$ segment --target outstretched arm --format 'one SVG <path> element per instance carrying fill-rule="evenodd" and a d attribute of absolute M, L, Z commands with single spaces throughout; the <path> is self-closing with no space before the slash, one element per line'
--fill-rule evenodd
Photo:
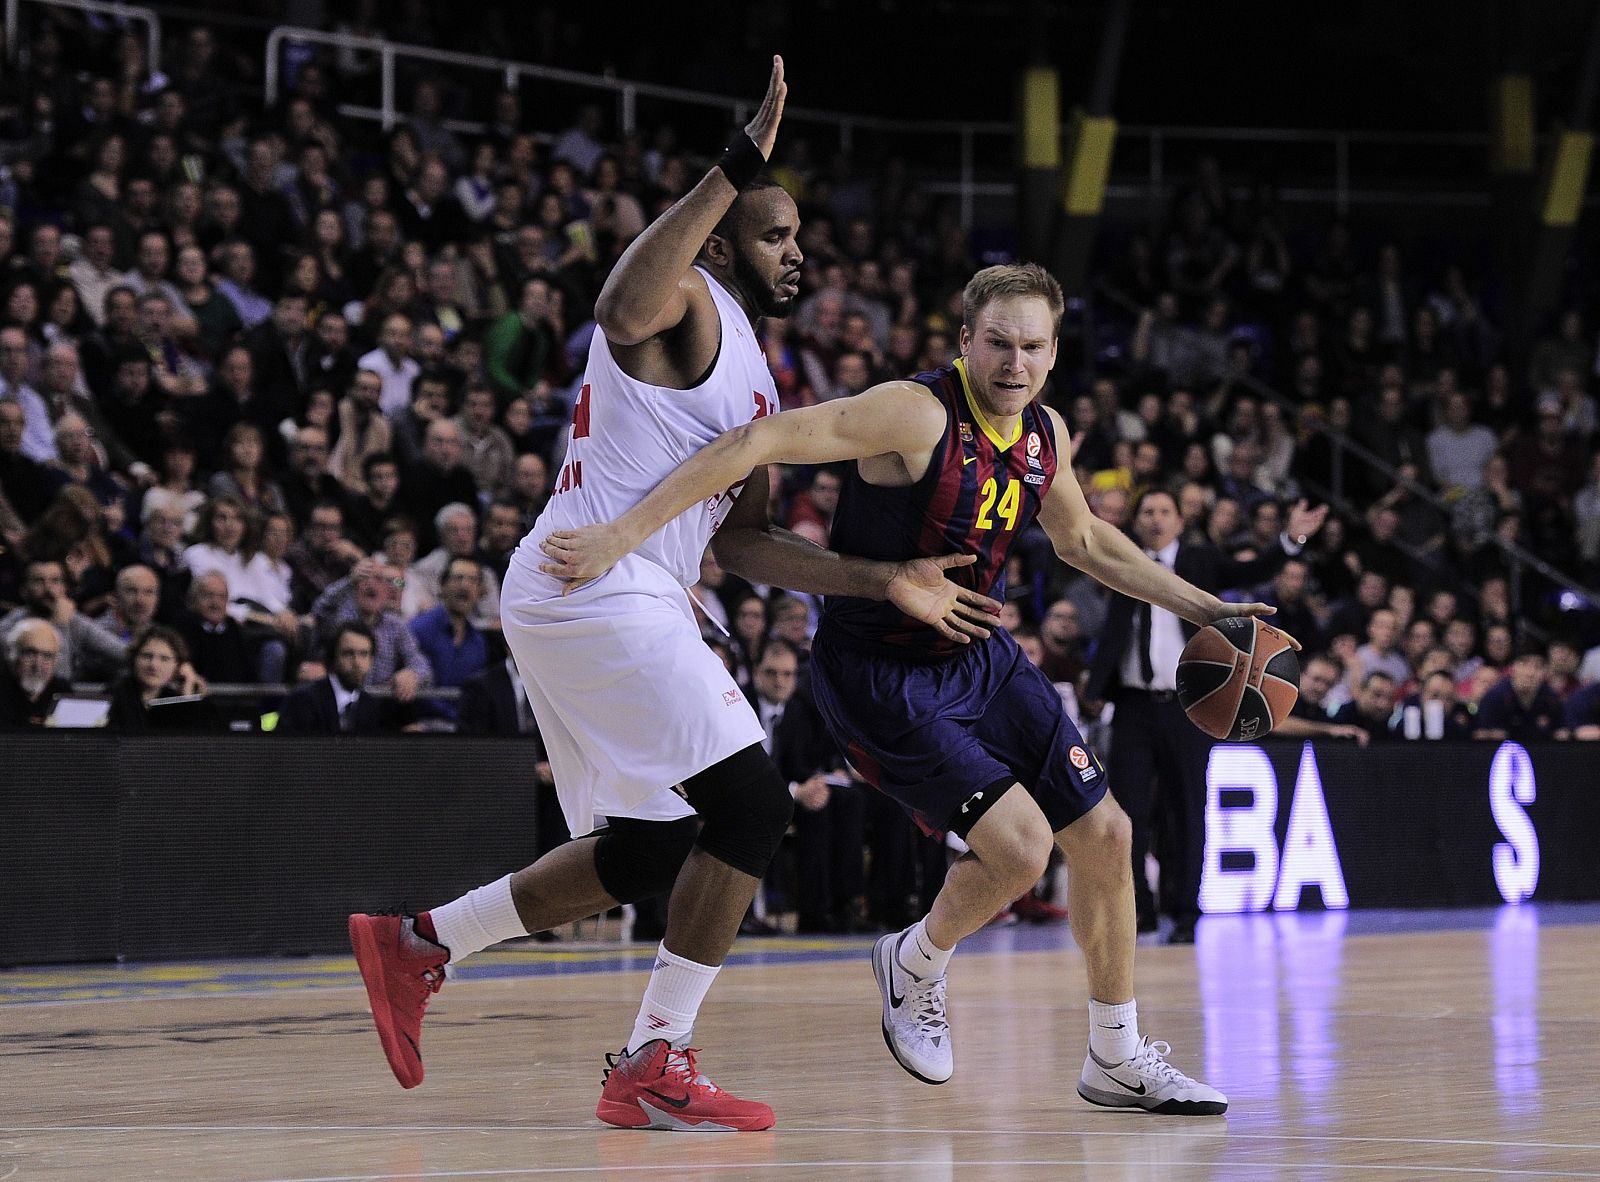
<path fill-rule="evenodd" d="M 596 302 L 595 320 L 611 344 L 633 346 L 680 325 L 688 309 L 688 295 L 682 281 L 705 242 L 739 194 L 720 167 L 713 167 L 695 188 L 657 219 L 629 246 L 611 272 Z M 787 94 L 781 57 L 776 57 L 764 102 L 743 133 L 753 141 L 764 159 L 770 157 Z"/>
<path fill-rule="evenodd" d="M 1059 472 L 1042 502 L 1039 518 L 1059 558 L 1117 591 L 1163 608 L 1200 627 L 1230 616 L 1261 616 L 1273 614 L 1277 608 L 1261 603 L 1231 604 L 1177 576 L 1163 564 L 1150 558 L 1118 528 L 1094 516 L 1071 472 Z M 1059 439 L 1066 439 L 1067 429 L 1058 415 L 1048 407 Z M 1301 647 L 1291 636 L 1291 642 L 1297 650 Z"/>
<path fill-rule="evenodd" d="M 975 562 L 976 555 L 949 555 L 893 563 L 845 555 L 816 545 L 772 523 L 768 514 L 768 469 L 756 467 L 712 543 L 720 566 L 749 580 L 814 594 L 847 596 L 891 601 L 905 613 L 929 625 L 949 639 L 968 644 L 970 636 L 982 639 L 991 633 L 1000 604 L 945 578 L 946 570 Z"/>
<path fill-rule="evenodd" d="M 615 522 L 550 534 L 540 546 L 549 560 L 539 568 L 545 573 L 571 582 L 570 589 L 603 573 L 679 514 L 746 479 L 759 466 L 772 463 L 819 464 L 886 454 L 927 454 L 944 432 L 945 411 L 919 385 L 893 381 L 853 397 L 762 418 L 723 433 L 687 461 Z"/>

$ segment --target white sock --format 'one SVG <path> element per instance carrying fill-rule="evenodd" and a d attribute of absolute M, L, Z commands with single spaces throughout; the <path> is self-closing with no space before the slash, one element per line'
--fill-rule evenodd
<path fill-rule="evenodd" d="M 673 954 L 662 943 L 659 947 L 653 971 L 626 1049 L 630 1054 L 651 1040 L 662 1039 L 675 1046 L 686 1045 L 703 1000 L 721 966 L 706 966 Z"/>
<path fill-rule="evenodd" d="M 512 896 L 510 874 L 499 880 L 473 890 L 454 901 L 430 910 L 429 914 L 441 944 L 449 950 L 451 963 L 457 963 L 469 955 L 503 941 L 527 935 L 527 931 L 519 917 Z"/>
<path fill-rule="evenodd" d="M 1098 1058 L 1109 1064 L 1120 1063 L 1132 1057 L 1137 1050 L 1140 1040 L 1135 999 L 1115 1005 L 1089 1000 L 1090 1027 L 1089 1042 L 1090 1051 Z"/>
<path fill-rule="evenodd" d="M 944 975 L 954 950 L 940 949 L 927 934 L 925 917 L 908 930 L 899 945 L 898 958 L 900 965 L 914 976 L 922 980 L 935 979 Z"/>

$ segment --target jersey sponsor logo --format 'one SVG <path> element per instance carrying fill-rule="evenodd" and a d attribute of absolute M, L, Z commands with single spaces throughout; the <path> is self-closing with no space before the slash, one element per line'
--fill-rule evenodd
<path fill-rule="evenodd" d="M 729 690 L 722 693 L 722 699 L 725 705 L 732 705 L 741 700 L 741 696 L 738 690 Z"/>
<path fill-rule="evenodd" d="M 1046 480 L 1045 476 L 1041 473 L 1030 472 L 1023 475 L 1023 482 L 1033 485 L 1041 486 L 1045 484 Z"/>
<path fill-rule="evenodd" d="M 1026 452 L 1030 459 L 1038 457 L 1041 451 L 1042 445 L 1041 438 L 1037 432 L 1030 432 L 1027 438 Z"/>
<path fill-rule="evenodd" d="M 978 460 L 976 456 L 964 456 L 962 462 L 964 467 L 974 463 Z"/>

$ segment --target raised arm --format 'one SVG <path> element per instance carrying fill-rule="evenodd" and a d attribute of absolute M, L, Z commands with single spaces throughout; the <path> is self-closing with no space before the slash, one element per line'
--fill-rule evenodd
<path fill-rule="evenodd" d="M 1059 472 L 1042 502 L 1039 520 L 1061 560 L 1088 574 L 1114 590 L 1161 607 L 1190 622 L 1202 626 L 1230 616 L 1257 616 L 1273 614 L 1276 609 L 1263 603 L 1235 604 L 1226 602 L 1183 579 L 1148 555 L 1119 529 L 1094 515 L 1070 472 Z M 1066 425 L 1054 411 L 1046 408 L 1054 423 L 1058 440 L 1067 437 Z"/>
<path fill-rule="evenodd" d="M 944 429 L 945 413 L 924 388 L 909 382 L 890 382 L 853 397 L 762 418 L 733 429 L 717 437 L 614 522 L 550 534 L 541 545 L 549 560 L 539 569 L 577 585 L 603 573 L 680 513 L 746 479 L 756 467 L 772 463 L 819 464 L 893 453 L 909 458 L 921 456 L 920 473 Z"/>
<path fill-rule="evenodd" d="M 738 163 L 715 165 L 695 187 L 654 222 L 625 250 L 600 292 L 595 309 L 595 321 L 611 343 L 626 348 L 678 327 L 687 313 L 692 285 L 686 276 L 702 246 L 732 205 L 740 191 L 725 169 L 738 170 Z M 761 107 L 743 131 L 764 160 L 770 157 L 787 94 L 781 57 L 774 57 L 770 83 Z"/>

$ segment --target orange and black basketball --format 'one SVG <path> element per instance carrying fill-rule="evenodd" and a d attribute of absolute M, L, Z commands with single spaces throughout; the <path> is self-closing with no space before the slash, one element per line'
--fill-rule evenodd
<path fill-rule="evenodd" d="M 1186 644 L 1176 670 L 1177 697 L 1187 715 L 1201 731 L 1218 740 L 1240 742 L 1261 739 L 1288 715 L 1298 697 L 1299 663 L 1288 635 L 1254 617 L 1231 617 L 1200 629 Z"/>

